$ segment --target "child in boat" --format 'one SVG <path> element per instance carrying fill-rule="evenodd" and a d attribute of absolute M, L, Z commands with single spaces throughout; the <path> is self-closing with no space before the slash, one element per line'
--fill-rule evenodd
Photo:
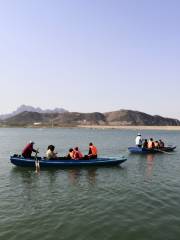
<path fill-rule="evenodd" d="M 83 157 L 83 155 L 80 151 L 78 147 L 75 147 L 74 150 L 74 159 L 79 160 L 77 159 L 82 159 Z"/>
<path fill-rule="evenodd" d="M 55 151 L 54 153 L 55 147 L 54 145 L 49 145 L 46 152 L 46 157 L 48 160 L 57 159 L 57 154 Z"/>
<path fill-rule="evenodd" d="M 74 159 L 74 152 L 73 148 L 70 148 L 67 156 L 67 159 Z"/>

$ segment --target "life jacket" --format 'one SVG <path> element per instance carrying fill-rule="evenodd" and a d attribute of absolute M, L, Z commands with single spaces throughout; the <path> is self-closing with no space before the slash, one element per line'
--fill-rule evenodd
<path fill-rule="evenodd" d="M 149 149 L 154 148 L 154 142 L 152 141 L 148 141 L 148 148 L 151 148 Z"/>
<path fill-rule="evenodd" d="M 74 154 L 74 158 L 77 159 L 82 159 L 83 158 L 83 154 L 79 151 L 76 151 L 75 149 Z"/>
<path fill-rule="evenodd" d="M 157 142 L 155 142 L 154 145 L 155 148 L 158 148 L 159 147 L 159 143 Z"/>
<path fill-rule="evenodd" d="M 97 148 L 93 145 L 94 146 L 90 146 L 92 156 L 93 155 L 97 155 Z"/>

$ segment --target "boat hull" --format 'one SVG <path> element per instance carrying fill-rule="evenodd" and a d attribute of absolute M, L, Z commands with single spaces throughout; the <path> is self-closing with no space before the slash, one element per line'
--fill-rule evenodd
<path fill-rule="evenodd" d="M 39 160 L 40 167 L 46 167 L 44 168 L 51 167 L 59 168 L 62 167 L 72 167 L 79 166 L 77 167 L 84 166 L 108 166 L 119 165 L 127 160 L 127 158 L 123 157 L 119 158 L 100 158 L 87 160 L 81 159 L 83 160 L 62 159 L 53 160 L 49 160 L 43 159 L 43 158 Z M 17 166 L 26 167 L 34 167 L 35 165 L 35 160 L 33 159 L 27 159 L 20 157 L 15 157 L 11 156 L 10 159 L 11 163 Z"/>
<path fill-rule="evenodd" d="M 167 147 L 166 147 L 159 149 L 150 149 L 138 147 L 129 147 L 128 149 L 130 153 L 144 154 L 153 153 L 158 153 L 171 152 L 175 150 L 176 146 L 171 147 L 169 146 Z"/>

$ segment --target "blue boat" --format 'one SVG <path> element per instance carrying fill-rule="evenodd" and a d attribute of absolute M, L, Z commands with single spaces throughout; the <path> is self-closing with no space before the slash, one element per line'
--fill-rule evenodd
<path fill-rule="evenodd" d="M 154 149 L 143 148 L 135 146 L 136 147 L 129 147 L 128 149 L 130 153 L 146 154 L 151 153 L 160 153 L 171 152 L 176 149 L 176 146 L 169 146 L 162 148 L 158 149 L 152 148 Z"/>
<path fill-rule="evenodd" d="M 84 166 L 108 166 L 119 165 L 127 160 L 128 159 L 123 156 L 123 157 L 108 157 L 93 159 L 87 159 L 89 160 L 83 159 L 78 160 L 68 159 L 63 159 L 49 160 L 42 158 L 38 157 L 38 162 L 39 160 L 40 167 L 54 167 L 58 168 L 63 167 L 72 167 L 79 166 L 77 167 Z M 10 159 L 11 163 L 17 166 L 26 167 L 34 167 L 35 165 L 35 159 L 26 159 L 20 156 L 19 156 L 13 155 L 15 156 L 11 156 Z"/>

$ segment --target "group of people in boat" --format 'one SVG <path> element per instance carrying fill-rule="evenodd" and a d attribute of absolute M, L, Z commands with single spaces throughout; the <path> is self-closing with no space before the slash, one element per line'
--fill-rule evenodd
<path fill-rule="evenodd" d="M 59 157 L 57 156 L 57 152 L 55 152 L 55 147 L 54 145 L 50 145 L 47 147 L 46 156 L 45 158 L 48 160 L 57 159 L 61 158 L 62 159 L 72 159 L 76 160 L 83 159 L 96 159 L 98 154 L 98 151 L 96 146 L 91 142 L 89 144 L 89 151 L 87 155 L 82 155 L 84 154 L 80 151 L 79 147 L 71 148 L 70 148 L 68 153 L 67 155 L 63 157 Z M 39 153 L 37 149 L 34 149 L 34 144 L 36 144 L 32 141 L 30 141 L 25 147 L 22 152 L 22 156 L 25 158 L 32 158 L 32 152 Z"/>
<path fill-rule="evenodd" d="M 153 138 L 148 139 L 150 140 L 144 139 L 143 139 L 140 133 L 138 133 L 136 138 L 135 141 L 136 146 L 144 148 L 153 149 L 153 148 L 158 149 L 164 148 L 165 146 L 164 142 L 161 139 L 157 141 L 156 139 L 154 142 Z"/>

